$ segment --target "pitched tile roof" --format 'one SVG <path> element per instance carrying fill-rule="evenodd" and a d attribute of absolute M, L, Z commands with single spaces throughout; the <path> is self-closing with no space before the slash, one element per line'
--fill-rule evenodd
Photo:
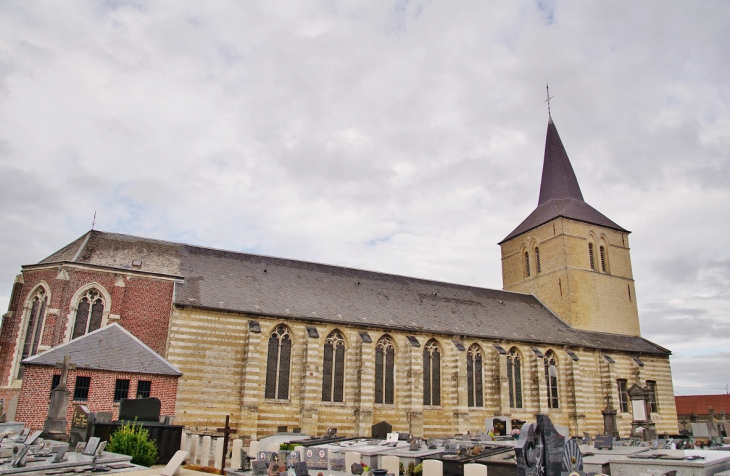
<path fill-rule="evenodd" d="M 721 411 L 724 411 L 726 415 L 730 416 L 730 394 L 717 394 L 715 395 L 675 396 L 676 411 L 678 415 L 688 415 L 692 413 L 699 415 L 709 415 L 708 407 L 713 407 L 719 416 Z"/>
<path fill-rule="evenodd" d="M 71 363 L 82 369 L 99 370 L 160 375 L 181 376 L 182 374 L 179 370 L 117 323 L 113 323 L 83 336 L 39 354 L 23 360 L 23 364 L 28 365 L 54 366 L 59 362 L 63 361 L 64 356 L 69 355 Z"/>
<path fill-rule="evenodd" d="M 575 330 L 557 317 L 532 295 L 420 279 L 348 268 L 187 245 L 92 230 L 78 261 L 105 266 L 129 262 L 134 258 L 142 261 L 141 270 L 154 273 L 165 272 L 184 277 L 184 281 L 175 285 L 175 304 L 256 315 L 307 320 L 313 323 L 346 324 L 369 327 L 398 329 L 528 342 L 546 345 L 568 345 L 620 351 L 665 354 L 670 352 L 640 337 Z M 48 265 L 53 256 L 41 262 Z"/>
<path fill-rule="evenodd" d="M 583 198 L 576 176 L 556 128 L 551 118 L 548 124 L 545 147 L 544 161 L 538 207 L 516 228 L 500 242 L 500 244 L 552 220 L 558 217 L 564 217 L 626 232 L 627 231 L 586 203 Z"/>

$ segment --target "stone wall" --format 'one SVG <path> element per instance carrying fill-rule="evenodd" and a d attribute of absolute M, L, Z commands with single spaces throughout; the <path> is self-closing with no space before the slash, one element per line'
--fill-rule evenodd
<path fill-rule="evenodd" d="M 502 254 L 503 286 L 505 290 L 533 294 L 558 316 L 573 327 L 586 330 L 633 335 L 640 335 L 638 311 L 629 251 L 628 234 L 614 230 L 563 218 L 558 218 L 501 244 Z M 591 269 L 588 247 L 590 241 L 594 246 L 594 269 Z M 605 248 L 606 272 L 601 267 L 600 246 Z M 525 254 L 527 250 L 530 258 L 530 276 L 526 273 Z M 540 271 L 538 274 L 535 252 L 537 246 L 540 251 Z"/>
<path fill-rule="evenodd" d="M 244 437 L 259 438 L 277 432 L 278 427 L 301 428 L 304 433 L 322 436 L 328 427 L 338 427 L 340 434 L 369 436 L 371 424 L 385 420 L 392 424 L 394 429 L 420 436 L 440 436 L 483 429 L 485 417 L 500 415 L 533 422 L 537 413 L 547 413 L 555 423 L 569 426 L 573 434 L 603 432 L 602 411 L 609 395 L 615 408 L 618 404 L 617 378 L 627 379 L 630 387 L 634 382 L 657 381 L 658 413 L 653 415 L 659 432 L 675 433 L 677 427 L 668 357 L 644 355 L 642 368 L 627 354 L 608 352 L 615 363 L 611 365 L 598 349 L 572 348 L 579 360 L 574 362 L 564 347 L 536 345 L 543 353 L 552 349 L 558 359 L 560 409 L 548 409 L 543 359 L 536 356 L 530 344 L 467 338 L 462 344 L 467 348 L 474 343 L 481 345 L 484 356 L 484 408 L 467 407 L 466 352 L 457 350 L 451 336 L 395 331 L 388 333 L 396 344 L 395 404 L 374 404 L 374 358 L 376 341 L 386 333 L 378 329 L 331 325 L 291 320 L 278 320 L 255 316 L 176 308 L 172 317 L 168 360 L 182 371 L 177 401 L 176 422 L 189 426 L 191 430 L 204 432 L 220 426 L 226 415 L 231 414 L 231 423 Z M 277 400 L 264 398 L 268 338 L 273 329 L 282 322 L 291 329 L 293 344 L 289 399 Z M 345 387 L 343 403 L 321 402 L 324 339 L 336 328 L 346 339 Z M 423 344 L 435 337 L 441 349 L 441 406 L 423 406 L 422 359 Z M 492 344 L 498 344 L 508 351 L 514 345 L 522 355 L 523 408 L 509 408 L 506 357 L 498 352 Z M 632 416 L 619 413 L 618 424 L 622 436 L 628 436 Z M 308 337 L 306 325 L 317 327 L 319 338 Z M 249 320 L 260 323 L 261 333 L 249 331 Z M 365 344 L 358 334 L 362 331 L 368 332 L 373 342 Z M 417 337 L 422 347 L 412 347 L 408 335 Z"/>

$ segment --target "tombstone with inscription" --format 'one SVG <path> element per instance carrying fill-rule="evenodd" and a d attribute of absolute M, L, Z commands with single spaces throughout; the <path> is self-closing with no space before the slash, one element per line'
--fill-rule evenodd
<path fill-rule="evenodd" d="M 647 387 L 642 387 L 635 383 L 628 391 L 628 395 L 630 399 L 633 416 L 631 436 L 640 435 L 643 440 L 649 442 L 656 438 L 657 434 L 655 424 L 651 419 L 649 408 L 649 398 L 650 392 Z"/>
<path fill-rule="evenodd" d="M 147 422 L 159 422 L 161 411 L 161 402 L 158 398 L 150 397 L 151 398 L 133 399 L 121 399 L 119 407 L 119 420 L 124 421 L 128 420 L 132 421 Z"/>
<path fill-rule="evenodd" d="M 75 445 L 79 442 L 86 441 L 93 418 L 91 413 L 87 407 L 83 405 L 77 405 L 74 410 L 71 423 L 71 427 L 69 441 L 70 445 Z"/>
<path fill-rule="evenodd" d="M 494 436 L 510 436 L 512 428 L 511 419 L 505 416 L 496 416 L 496 417 L 485 418 L 485 424 L 486 432 L 489 433 L 491 432 Z"/>
<path fill-rule="evenodd" d="M 384 421 L 380 421 L 382 422 L 372 425 L 371 430 L 371 437 L 378 439 L 385 439 L 388 434 L 392 432 L 392 425 Z"/>

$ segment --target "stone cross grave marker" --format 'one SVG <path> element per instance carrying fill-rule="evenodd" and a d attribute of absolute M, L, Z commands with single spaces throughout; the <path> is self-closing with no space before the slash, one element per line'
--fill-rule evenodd
<path fill-rule="evenodd" d="M 66 434 L 67 421 L 66 418 L 70 393 L 67 387 L 68 370 L 77 368 L 75 364 L 71 364 L 69 355 L 65 355 L 62 362 L 58 362 L 55 366 L 62 369 L 59 383 L 51 393 L 51 400 L 49 406 L 48 415 L 44 423 L 43 432 L 44 437 L 51 439 L 54 438 L 62 439 Z"/>
<path fill-rule="evenodd" d="M 230 415 L 226 415 L 225 426 L 221 428 L 217 428 L 217 431 L 224 433 L 223 448 L 223 455 L 221 465 L 221 474 L 225 474 L 224 471 L 226 458 L 227 454 L 229 435 L 237 433 L 235 429 L 229 426 L 229 421 Z"/>

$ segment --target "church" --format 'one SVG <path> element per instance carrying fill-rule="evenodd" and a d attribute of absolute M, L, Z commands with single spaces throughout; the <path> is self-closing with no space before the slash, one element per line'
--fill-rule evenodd
<path fill-rule="evenodd" d="M 220 427 L 227 414 L 240 435 L 258 438 L 286 429 L 319 436 L 332 426 L 347 436 L 369 435 L 372 424 L 387 420 L 395 430 L 427 437 L 484 430 L 485 418 L 500 415 L 531 422 L 541 412 L 576 435 L 604 432 L 603 410 L 614 411 L 620 436 L 629 436 L 633 415 L 627 390 L 636 383 L 647 390 L 651 417 L 659 434 L 678 432 L 668 350 L 641 337 L 627 231 L 586 203 L 553 119 L 549 119 L 539 197 L 537 208 L 501 241 L 503 291 L 170 242 L 92 230 L 36 264 L 24 265 L 17 276 L 0 334 L 0 395 L 8 415 L 33 427 L 41 427 L 48 408 L 49 395 L 61 372 L 54 364 L 69 354 L 76 367 L 68 372 L 68 387 L 73 396 L 69 410 L 82 403 L 92 411 L 118 411 L 120 397 L 157 396 L 175 421 L 199 432 Z"/>

